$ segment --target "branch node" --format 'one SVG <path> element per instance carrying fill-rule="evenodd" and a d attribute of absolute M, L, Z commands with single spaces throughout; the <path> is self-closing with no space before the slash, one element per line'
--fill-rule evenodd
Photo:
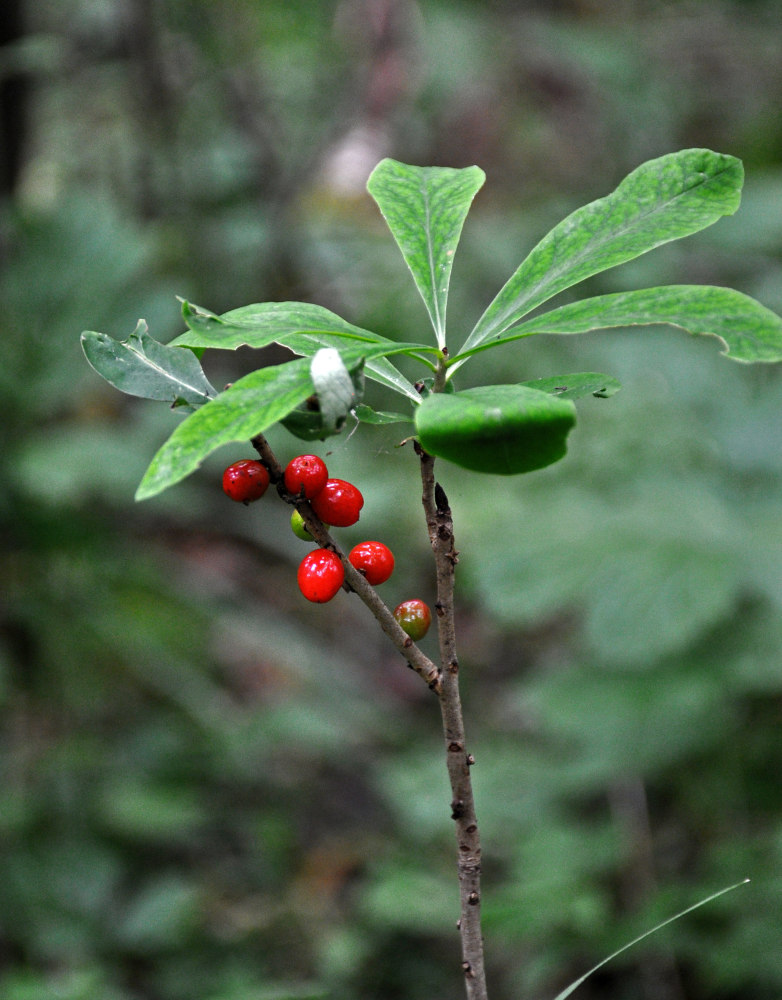
<path fill-rule="evenodd" d="M 454 799 L 451 803 L 451 819 L 458 820 L 464 816 L 465 808 L 463 800 L 459 799 Z"/>
<path fill-rule="evenodd" d="M 451 512 L 447 496 L 439 482 L 435 482 L 434 495 L 437 512 L 438 517 L 450 517 Z"/>

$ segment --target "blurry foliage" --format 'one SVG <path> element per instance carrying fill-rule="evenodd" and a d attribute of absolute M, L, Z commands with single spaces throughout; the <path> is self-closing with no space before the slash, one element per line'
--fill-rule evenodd
<path fill-rule="evenodd" d="M 730 284 L 782 308 L 782 45 L 775 2 L 511 3 L 343 0 L 326 4 L 199 0 L 61 0 L 24 6 L 27 35 L 3 49 L 0 73 L 22 72 L 29 83 L 23 172 L 3 205 L 0 286 L 2 344 L 0 682 L 0 987 L 6 1000 L 316 1000 L 327 997 L 426 1000 L 459 992 L 452 832 L 434 701 L 347 597 L 320 609 L 302 607 L 292 579 L 302 546 L 287 530 L 283 505 L 234 509 L 216 487 L 219 459 L 165 497 L 135 508 L 129 500 L 148 460 L 176 417 L 105 391 L 81 360 L 77 333 L 88 327 L 126 336 L 142 315 L 161 341 L 178 332 L 176 292 L 218 311 L 261 299 L 308 298 L 389 335 L 423 329 L 424 317 L 362 184 L 381 155 L 422 163 L 483 166 L 490 181 L 471 215 L 455 267 L 451 312 L 458 336 L 539 236 L 569 209 L 603 193 L 644 158 L 698 143 L 743 157 L 749 174 L 742 211 L 706 233 L 593 281 L 596 291 L 676 280 Z M 782 992 L 782 804 L 779 793 L 782 690 L 780 372 L 725 364 L 710 344 L 654 331 L 536 339 L 487 357 L 501 380 L 585 369 L 616 373 L 624 391 L 584 407 L 565 463 L 511 482 L 439 469 L 456 516 L 465 698 L 485 847 L 485 909 L 490 985 L 496 999 L 551 995 L 599 958 L 665 916 L 745 874 L 754 881 L 620 958 L 579 991 L 586 998 L 769 1000 Z M 368 500 L 360 527 L 344 531 L 345 541 L 380 534 L 398 553 L 388 599 L 433 591 L 414 458 L 389 429 L 363 429 L 333 444 L 329 467 L 359 483 Z M 280 429 L 271 443 L 284 456 L 300 447 Z"/>

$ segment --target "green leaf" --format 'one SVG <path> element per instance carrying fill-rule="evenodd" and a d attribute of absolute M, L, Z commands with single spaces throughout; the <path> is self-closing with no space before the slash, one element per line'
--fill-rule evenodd
<path fill-rule="evenodd" d="M 394 412 L 382 411 L 377 411 L 368 405 L 361 403 L 353 411 L 356 419 L 363 423 L 378 425 L 406 422 L 408 423 L 412 421 L 412 416 Z"/>
<path fill-rule="evenodd" d="M 509 475 L 532 471 L 550 465 L 565 456 L 567 435 L 575 422 L 575 408 L 571 402 L 525 386 L 501 385 L 480 387 L 453 393 L 435 393 L 425 398 L 415 413 L 416 430 L 422 447 L 431 454 L 448 460 L 461 467 L 479 472 Z"/>
<path fill-rule="evenodd" d="M 304 332 L 327 333 L 335 337 L 376 343 L 384 339 L 373 333 L 354 326 L 326 308 L 314 304 L 297 302 L 267 302 L 248 305 L 230 311 L 220 316 L 185 301 L 182 307 L 182 313 L 189 330 L 176 338 L 169 345 L 233 350 L 242 346 L 258 349 L 274 343 L 284 343 L 288 335 Z"/>
<path fill-rule="evenodd" d="M 154 456 L 136 492 L 136 500 L 147 499 L 173 485 L 194 471 L 206 457 L 218 448 L 232 442 L 246 442 L 289 414 L 314 393 L 310 358 L 300 358 L 286 363 L 257 370 L 236 381 L 226 390 L 181 423 Z M 341 352 L 343 362 L 350 371 L 364 359 L 403 349 L 390 343 Z"/>
<path fill-rule="evenodd" d="M 125 341 L 119 342 L 100 332 L 86 331 L 81 334 L 82 347 L 89 363 L 104 379 L 123 392 L 144 398 L 168 401 L 174 406 L 191 412 L 218 394 L 206 378 L 197 359 L 191 351 L 160 344 L 149 335 L 146 321 L 139 320 L 136 329 Z"/>
<path fill-rule="evenodd" d="M 597 373 L 589 372 L 585 373 L 574 373 L 522 382 L 518 384 L 565 398 L 576 399 L 590 395 L 600 398 L 606 398 L 615 394 L 621 387 L 620 382 L 613 376 Z"/>
<path fill-rule="evenodd" d="M 749 879 L 745 878 L 739 882 L 722 889 L 671 917 L 658 924 L 654 927 L 638 936 L 603 959 L 556 996 L 555 1000 L 566 1000 L 590 976 L 616 957 L 659 930 L 725 894 L 732 891 L 741 886 L 749 883 Z"/>
<path fill-rule="evenodd" d="M 635 258 L 664 243 L 695 233 L 738 209 L 744 169 L 738 159 L 704 149 L 689 149 L 648 161 L 629 174 L 612 193 L 575 211 L 548 233 L 521 264 L 483 314 L 460 351 L 459 356 L 507 331 L 530 311 L 554 295 L 595 274 Z"/>
<path fill-rule="evenodd" d="M 666 324 L 678 327 L 694 335 L 714 336 L 723 341 L 726 356 L 741 362 L 776 362 L 782 360 L 782 319 L 754 299 L 735 290 L 717 286 L 673 285 L 598 296 L 566 305 L 536 317 L 512 329 L 498 340 L 482 347 L 536 334 L 576 334 L 598 329 L 644 325 Z"/>
<path fill-rule="evenodd" d="M 220 316 L 185 301 L 182 307 L 182 313 L 189 330 L 173 340 L 169 346 L 234 350 L 242 345 L 258 349 L 276 342 L 300 354 L 313 354 L 322 347 L 338 347 L 357 342 L 376 344 L 392 342 L 374 333 L 355 326 L 329 310 L 315 304 L 296 302 L 270 302 L 253 304 L 232 310 Z M 367 363 L 367 373 L 376 381 L 418 402 L 419 396 L 414 387 L 384 356 Z M 431 345 L 411 345 L 409 353 L 432 350 Z"/>
<path fill-rule="evenodd" d="M 410 166 L 391 159 L 384 159 L 373 170 L 367 182 L 367 189 L 379 207 L 410 270 L 427 309 L 440 347 L 445 346 L 446 306 L 453 259 L 465 218 L 474 197 L 485 181 L 485 173 L 476 166 L 460 169 Z"/>
<path fill-rule="evenodd" d="M 257 370 L 239 379 L 206 406 L 199 409 L 180 424 L 155 455 L 136 492 L 136 500 L 146 499 L 171 486 L 195 470 L 210 453 L 223 445 L 236 441 L 247 441 L 284 417 L 313 392 L 309 359 L 297 359 L 287 363 Z"/>

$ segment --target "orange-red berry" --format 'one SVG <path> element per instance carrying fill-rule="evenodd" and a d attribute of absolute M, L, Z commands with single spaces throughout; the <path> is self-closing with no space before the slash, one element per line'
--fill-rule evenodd
<path fill-rule="evenodd" d="M 256 460 L 245 459 L 236 462 L 226 468 L 223 474 L 222 485 L 224 492 L 234 501 L 247 503 L 260 499 L 267 490 L 270 480 L 268 471 L 262 463 Z"/>
<path fill-rule="evenodd" d="M 348 558 L 351 564 L 364 575 L 368 582 L 374 586 L 381 584 L 389 579 L 394 569 L 394 558 L 392 552 L 385 544 L 375 541 L 365 541 L 357 545 L 350 551 Z"/>
<path fill-rule="evenodd" d="M 360 511 L 364 503 L 363 495 L 355 486 L 348 482 L 340 479 L 328 479 L 324 487 L 311 501 L 311 505 L 314 512 L 320 520 L 332 526 L 343 527 L 355 524 L 359 518 Z"/>
<path fill-rule="evenodd" d="M 341 587 L 344 581 L 344 569 L 338 556 L 331 550 L 320 548 L 311 552 L 301 561 L 298 571 L 297 577 L 299 588 L 306 599 L 315 603 L 326 603 L 334 597 Z"/>
<path fill-rule="evenodd" d="M 313 455 L 301 455 L 292 459 L 287 466 L 284 473 L 284 484 L 289 493 L 296 495 L 303 493 L 306 498 L 311 500 L 324 488 L 328 479 L 328 470 L 322 459 Z"/>

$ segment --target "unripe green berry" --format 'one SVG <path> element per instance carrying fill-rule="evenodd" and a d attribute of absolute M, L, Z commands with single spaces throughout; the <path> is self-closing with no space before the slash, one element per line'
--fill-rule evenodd
<path fill-rule="evenodd" d="M 302 516 L 298 510 L 294 509 L 291 515 L 290 523 L 293 533 L 299 538 L 305 541 L 314 541 L 314 538 L 308 530 Z"/>

